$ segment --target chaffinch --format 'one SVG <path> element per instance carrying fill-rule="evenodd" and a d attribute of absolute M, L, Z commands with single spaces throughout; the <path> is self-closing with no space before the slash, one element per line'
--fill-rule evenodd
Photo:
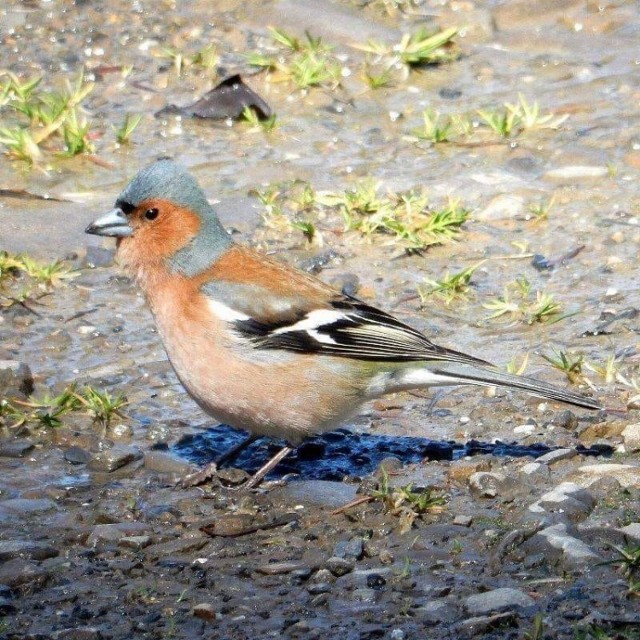
<path fill-rule="evenodd" d="M 535 379 L 503 373 L 484 360 L 433 344 L 426 336 L 387 313 L 340 292 L 311 276 L 232 241 L 194 178 L 170 160 L 160 160 L 139 172 L 116 200 L 114 209 L 91 224 L 86 233 L 117 237 L 117 260 L 144 291 L 172 366 L 188 393 L 208 415 L 226 424 L 249 431 L 254 436 L 282 437 L 291 445 L 281 452 L 279 460 L 307 437 L 333 429 L 351 417 L 364 402 L 392 392 L 441 385 L 501 386 L 589 409 L 602 408 L 597 401 Z"/>

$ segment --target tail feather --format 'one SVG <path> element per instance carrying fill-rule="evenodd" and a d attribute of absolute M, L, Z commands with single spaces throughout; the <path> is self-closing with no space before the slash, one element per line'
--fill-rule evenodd
<path fill-rule="evenodd" d="M 432 369 L 432 372 L 438 375 L 450 378 L 453 384 L 467 383 L 482 386 L 500 386 L 524 391 L 542 398 L 559 401 L 580 407 L 593 410 L 602 409 L 602 405 L 596 400 L 580 394 L 565 390 L 548 383 L 532 378 L 524 376 L 517 376 L 501 372 L 495 369 L 476 366 L 463 365 L 457 363 Z"/>

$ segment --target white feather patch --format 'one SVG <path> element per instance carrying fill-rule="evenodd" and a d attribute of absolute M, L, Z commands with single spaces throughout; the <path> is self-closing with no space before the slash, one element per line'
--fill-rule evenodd
<path fill-rule="evenodd" d="M 324 326 L 332 324 L 340 320 L 349 319 L 349 316 L 341 312 L 328 309 L 319 309 L 311 312 L 303 319 L 292 325 L 279 328 L 272 332 L 274 335 L 297 331 L 307 331 L 316 339 L 325 342 L 329 340 L 322 340 L 317 334 L 316 330 Z"/>
<path fill-rule="evenodd" d="M 219 319 L 229 322 L 250 320 L 250 316 L 236 310 L 222 303 L 212 299 L 208 299 L 207 301 L 210 311 Z"/>

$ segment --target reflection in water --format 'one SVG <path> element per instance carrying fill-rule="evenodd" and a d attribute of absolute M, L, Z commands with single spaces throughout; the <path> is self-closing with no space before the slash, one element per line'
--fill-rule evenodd
<path fill-rule="evenodd" d="M 302 479 L 335 480 L 340 481 L 347 477 L 360 477 L 372 473 L 383 459 L 395 456 L 405 464 L 431 460 L 451 460 L 470 455 L 487 454 L 516 457 L 531 456 L 538 457 L 556 448 L 543 444 L 523 445 L 500 442 L 489 443 L 472 440 L 465 444 L 452 441 L 436 441 L 423 438 L 363 434 L 341 429 L 308 439 L 292 454 L 281 463 L 269 477 L 273 480 L 295 472 Z M 245 433 L 224 425 L 220 425 L 200 433 L 183 437 L 173 448 L 173 452 L 198 464 L 206 464 L 237 444 L 246 437 Z M 232 465 L 253 474 L 284 445 L 284 441 L 264 438 L 249 446 Z M 588 448 L 576 448 L 582 455 L 611 455 L 613 448 L 605 445 Z"/>

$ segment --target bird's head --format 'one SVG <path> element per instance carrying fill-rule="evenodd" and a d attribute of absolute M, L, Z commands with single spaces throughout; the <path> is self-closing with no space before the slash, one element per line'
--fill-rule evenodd
<path fill-rule="evenodd" d="M 208 268 L 232 242 L 202 190 L 193 177 L 171 160 L 160 160 L 141 170 L 116 199 L 114 208 L 88 226 L 85 231 L 90 234 L 114 237 L 118 238 L 118 256 L 124 266 L 136 270 L 161 263 L 170 271 L 192 276 Z"/>

